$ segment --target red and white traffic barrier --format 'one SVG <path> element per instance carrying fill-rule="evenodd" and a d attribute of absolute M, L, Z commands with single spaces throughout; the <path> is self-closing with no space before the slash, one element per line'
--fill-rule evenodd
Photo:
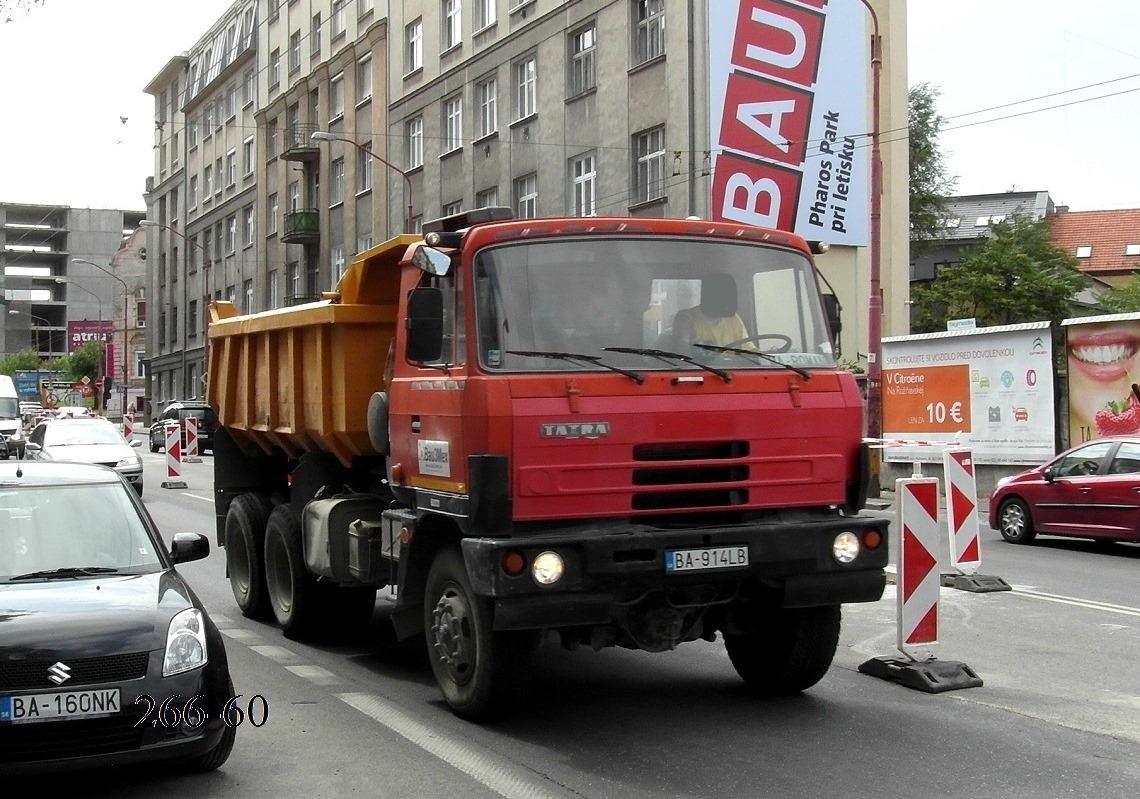
<path fill-rule="evenodd" d="M 166 458 L 168 475 L 168 479 L 161 483 L 161 487 L 171 489 L 186 488 L 187 484 L 181 479 L 182 447 L 181 427 L 177 423 L 164 425 Z"/>
<path fill-rule="evenodd" d="M 900 552 L 898 559 L 898 589 L 897 593 L 898 615 L 898 649 L 913 659 L 930 659 L 929 651 L 920 653 L 911 650 L 924 650 L 938 642 L 938 604 L 941 580 L 938 568 L 939 527 L 938 522 L 938 478 L 903 478 L 896 481 L 896 491 L 899 498 Z"/>
<path fill-rule="evenodd" d="M 943 454 L 946 485 L 946 495 L 950 548 L 951 568 L 963 574 L 975 574 L 980 566 L 980 550 L 979 527 L 977 515 L 977 490 L 971 450 L 967 448 L 947 449 Z"/>
<path fill-rule="evenodd" d="M 124 414 L 123 421 L 123 436 L 128 442 L 131 441 L 134 431 L 134 421 L 133 414 L 129 412 Z"/>
<path fill-rule="evenodd" d="M 185 419 L 186 452 L 182 462 L 197 463 L 201 462 L 198 450 L 198 421 L 196 417 L 191 416 Z"/>

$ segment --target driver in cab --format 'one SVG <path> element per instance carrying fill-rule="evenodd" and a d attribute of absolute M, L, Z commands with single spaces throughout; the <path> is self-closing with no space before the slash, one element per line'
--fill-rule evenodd
<path fill-rule="evenodd" d="M 697 306 L 677 311 L 672 326 L 672 335 L 675 346 L 687 351 L 695 342 L 720 346 L 735 346 L 754 350 L 755 345 L 748 341 L 749 334 L 743 321 L 737 313 L 737 289 L 734 278 L 730 274 L 718 273 L 704 276 L 701 280 L 700 302 Z"/>

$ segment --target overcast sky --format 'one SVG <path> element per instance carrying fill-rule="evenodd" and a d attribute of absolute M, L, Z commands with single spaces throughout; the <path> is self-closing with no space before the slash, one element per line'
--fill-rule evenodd
<path fill-rule="evenodd" d="M 1012 190 L 1048 190 L 1055 202 L 1080 210 L 1140 206 L 1140 180 L 1135 141 L 1140 122 L 1140 0 L 908 0 L 909 85 L 927 81 L 941 88 L 940 111 L 949 121 L 941 140 L 960 194 Z M 146 210 L 141 196 L 147 176 L 153 171 L 153 100 L 141 90 L 171 57 L 189 49 L 231 4 L 231 0 L 46 0 L 0 28 L 0 201 Z M 1029 114 L 1048 105 L 1059 108 Z"/>

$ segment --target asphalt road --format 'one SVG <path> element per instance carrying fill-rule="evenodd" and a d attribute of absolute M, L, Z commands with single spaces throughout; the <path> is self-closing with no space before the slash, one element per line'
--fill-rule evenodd
<path fill-rule="evenodd" d="M 977 595 L 944 587 L 940 595 L 940 643 L 932 648 L 937 658 L 964 662 L 984 680 L 984 686 L 930 695 L 859 673 L 858 665 L 874 656 L 897 656 L 894 586 L 879 603 L 846 607 L 839 654 L 822 683 L 799 698 L 759 700 L 745 692 L 720 643 L 694 642 L 664 655 L 616 650 L 566 652 L 548 640 L 538 651 L 530 700 L 521 715 L 486 728 L 459 721 L 444 707 L 418 643 L 394 642 L 387 617 L 391 600 L 382 595 L 371 627 L 350 638 L 306 644 L 285 639 L 274 626 L 241 618 L 224 577 L 224 551 L 182 568 L 222 629 L 238 693 L 265 697 L 270 719 L 260 728 L 242 725 L 230 761 L 215 774 L 188 776 L 152 769 L 39 779 L 7 785 L 14 797 L 29 792 L 113 797 L 327 797 L 358 793 L 379 797 L 645 799 L 652 797 L 881 797 L 1135 798 L 1140 789 L 1140 546 L 1119 545 L 1109 553 L 1082 542 L 1041 539 L 1033 546 L 1008 546 L 982 522 L 982 573 L 1000 576 L 1015 590 Z M 165 460 L 143 447 L 147 471 L 146 504 L 166 536 L 188 529 L 213 535 L 210 495 L 212 458 L 182 466 L 187 489 L 161 489 Z"/>

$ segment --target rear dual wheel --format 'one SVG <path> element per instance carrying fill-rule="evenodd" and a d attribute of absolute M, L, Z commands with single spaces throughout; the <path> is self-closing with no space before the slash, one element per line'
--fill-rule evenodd
<path fill-rule="evenodd" d="M 244 617 L 255 619 L 267 619 L 270 613 L 269 600 L 266 590 L 263 564 L 265 535 L 267 523 L 272 507 L 268 497 L 262 494 L 246 493 L 234 498 L 228 509 L 225 522 L 226 567 L 235 600 Z"/>

